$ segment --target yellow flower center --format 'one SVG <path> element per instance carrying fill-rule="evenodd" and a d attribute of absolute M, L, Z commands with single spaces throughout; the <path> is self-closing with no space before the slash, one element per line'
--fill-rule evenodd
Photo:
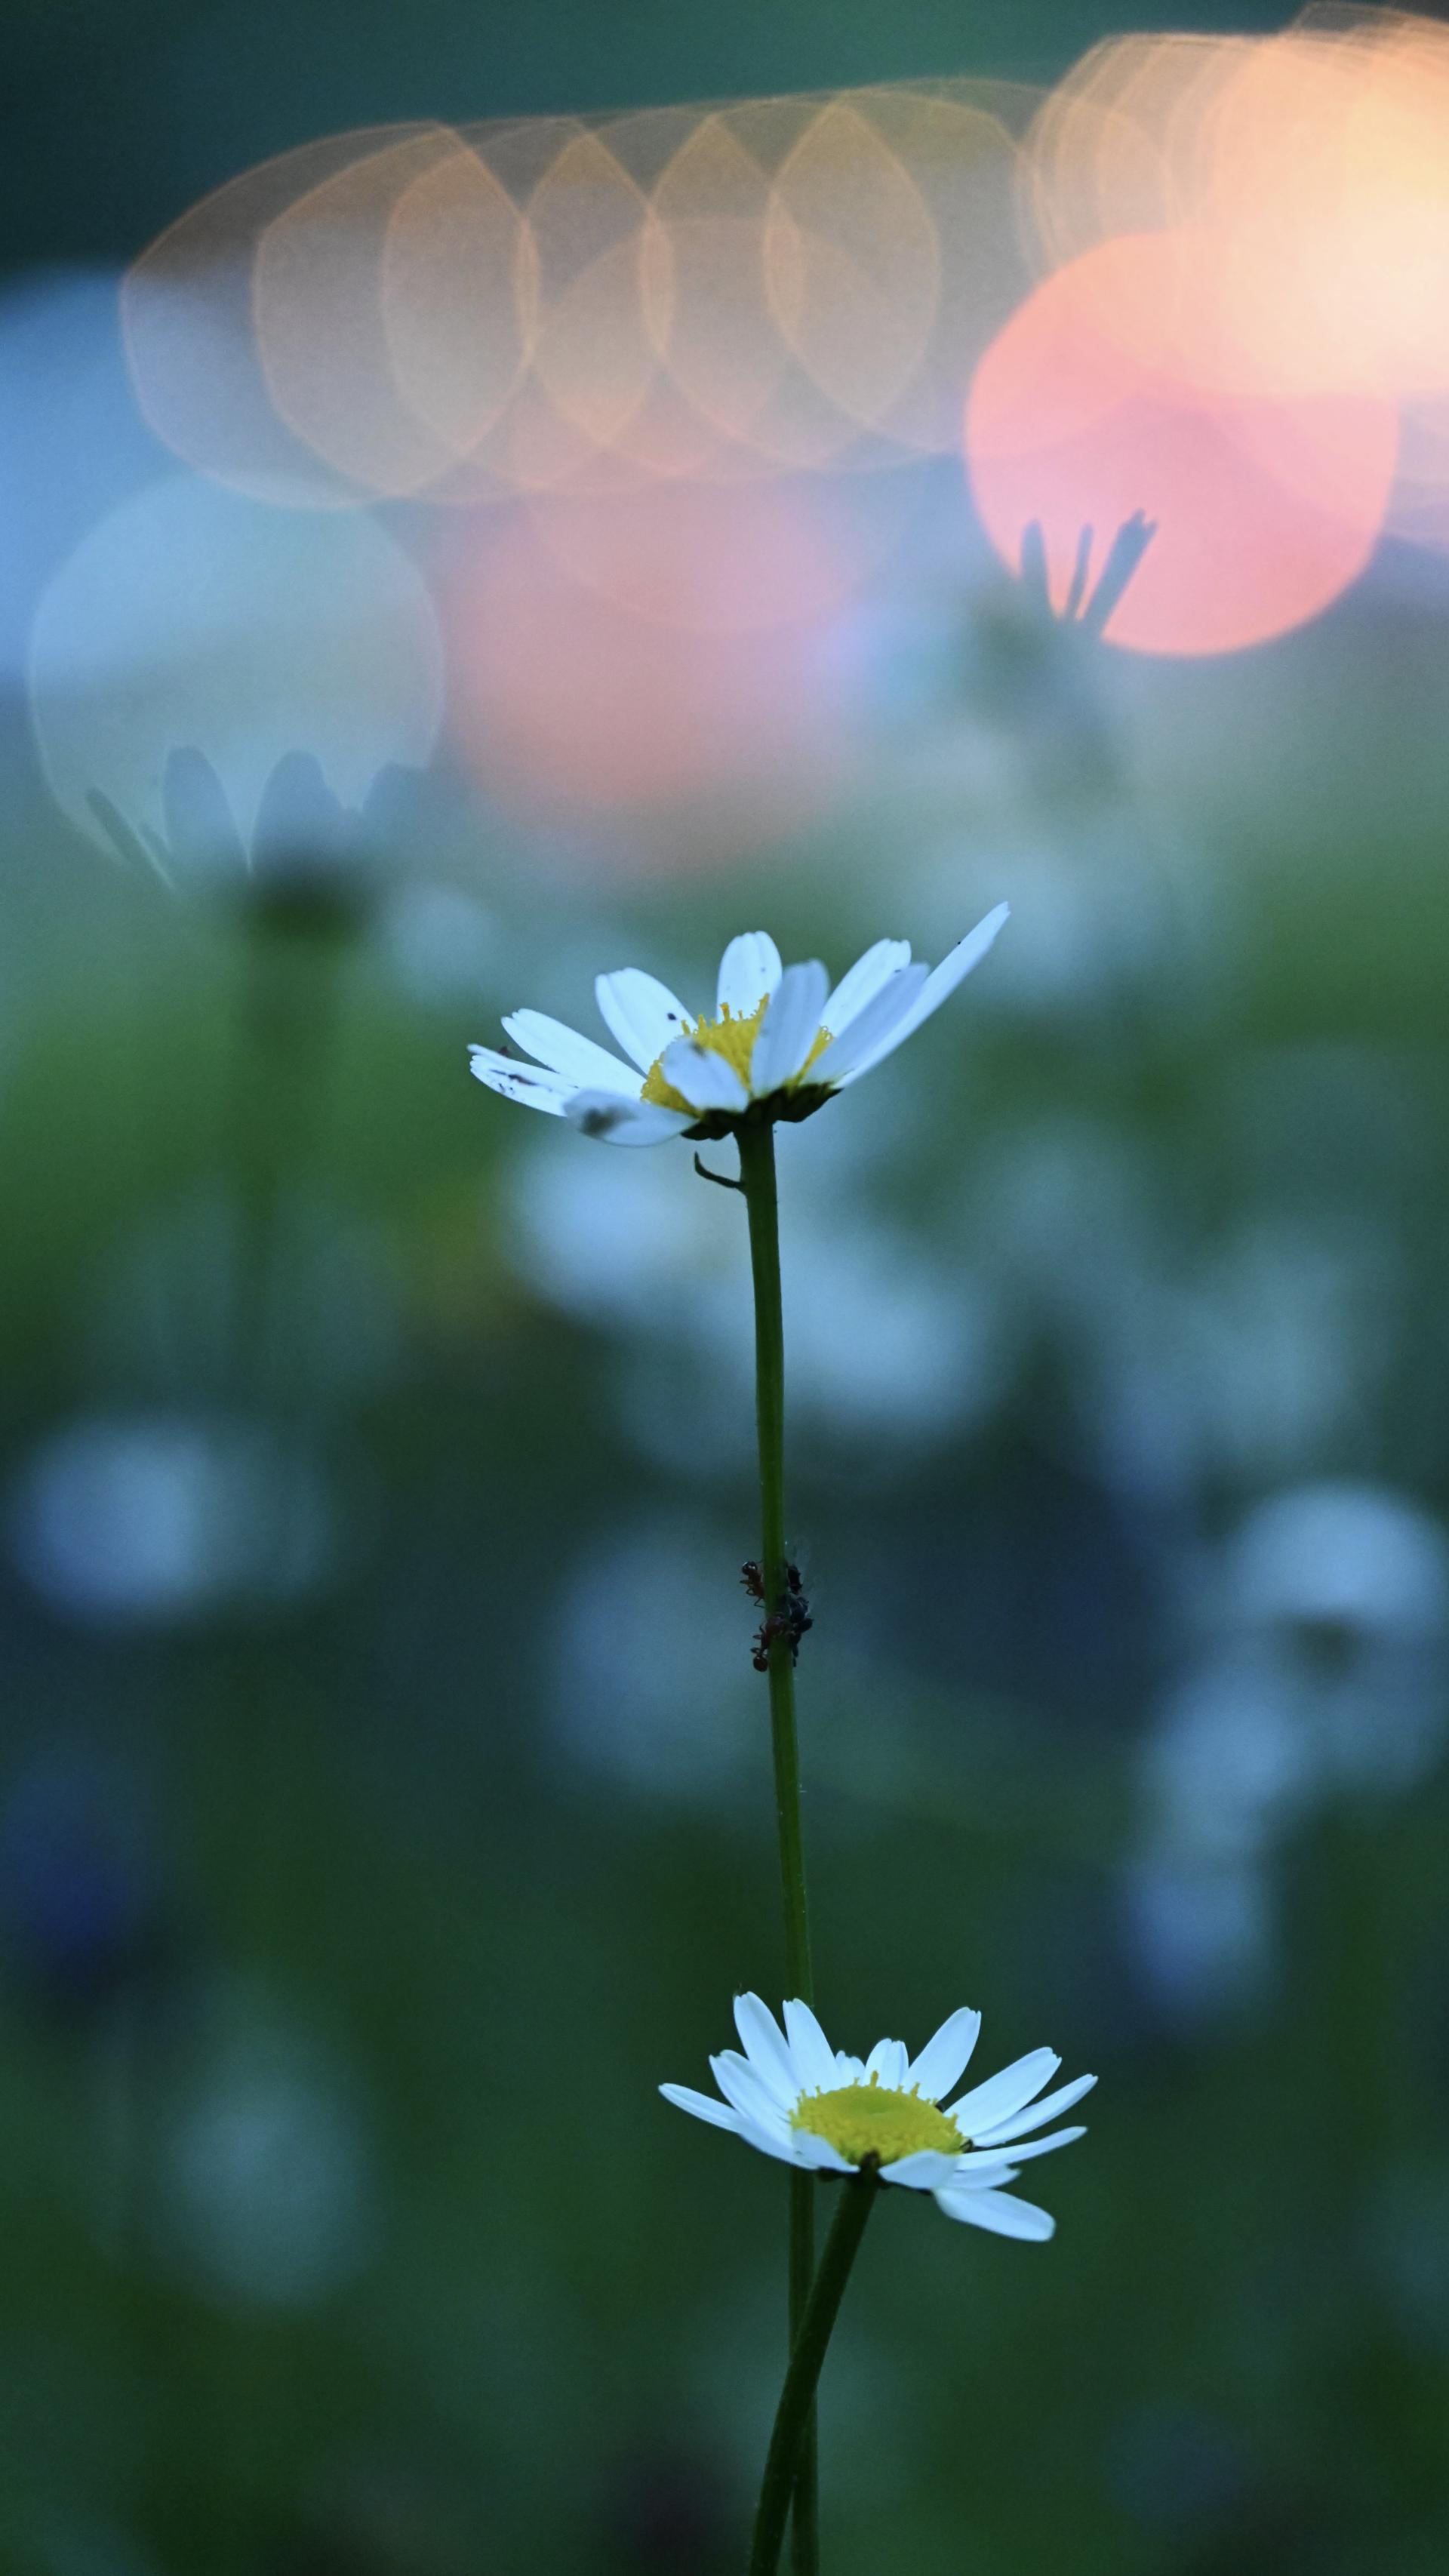
<path fill-rule="evenodd" d="M 802 2097 L 792 2115 L 792 2126 L 826 2139 L 848 2162 L 858 2165 L 869 2155 L 885 2165 L 924 2148 L 957 2155 L 967 2144 L 954 2120 L 915 2091 L 882 2087 L 874 2074 L 869 2081 Z"/>
<path fill-rule="evenodd" d="M 748 1090 L 753 1049 L 769 1002 L 766 995 L 751 1014 L 736 1017 L 727 1003 L 715 1019 L 700 1018 L 681 1032 L 703 1050 L 723 1056 Z M 665 1078 L 660 1055 L 649 1071 L 640 1094 L 643 1100 L 680 1112 L 691 1114 L 691 1106 Z M 823 1027 L 817 1034 L 805 1063 L 789 1084 L 781 1087 L 792 1090 L 800 1084 L 829 1041 L 830 1033 Z"/>

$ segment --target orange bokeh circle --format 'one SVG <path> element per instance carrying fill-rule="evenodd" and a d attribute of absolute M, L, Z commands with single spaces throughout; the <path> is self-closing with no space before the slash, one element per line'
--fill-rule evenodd
<path fill-rule="evenodd" d="M 966 456 L 976 503 L 993 545 L 1015 566 L 1027 522 L 1042 523 L 1054 602 L 1065 600 L 1083 525 L 1097 530 L 1099 552 L 1119 524 L 1140 509 L 1158 524 L 1154 542 L 1105 630 L 1111 641 L 1134 651 L 1191 656 L 1234 651 L 1284 633 L 1322 611 L 1363 571 L 1381 531 L 1394 475 L 1399 427 L 1394 403 L 1364 389 L 1296 390 L 1267 364 L 1260 383 L 1236 326 L 1233 282 L 1212 234 L 1171 232 L 1117 236 L 1051 274 L 1017 310 L 980 361 L 966 406 Z"/>

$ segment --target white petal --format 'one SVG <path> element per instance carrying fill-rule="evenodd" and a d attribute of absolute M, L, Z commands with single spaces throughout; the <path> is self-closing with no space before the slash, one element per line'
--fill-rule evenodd
<path fill-rule="evenodd" d="M 1071 2107 L 1095 2086 L 1096 2075 L 1087 2075 L 1074 2080 L 1048 2096 L 1031 2104 L 1029 2109 L 999 2121 L 988 2129 L 976 2128 L 972 2133 L 979 2145 L 1005 2144 L 1028 2133 Z"/>
<path fill-rule="evenodd" d="M 782 976 L 782 962 L 775 942 L 767 933 L 757 932 L 738 935 L 726 948 L 718 971 L 716 1008 L 721 1014 L 727 1006 L 736 1018 L 749 1018 L 766 996 L 774 992 Z"/>
<path fill-rule="evenodd" d="M 826 1047 L 811 1069 L 812 1081 L 843 1083 L 862 1059 L 869 1059 L 913 1008 L 928 979 L 928 970 L 922 962 L 907 965 L 887 980 L 853 1018 L 846 1030 Z"/>
<path fill-rule="evenodd" d="M 592 1088 L 618 1091 L 637 1100 L 640 1087 L 637 1073 L 590 1039 L 549 1016 L 527 1008 L 509 1014 L 502 1023 L 507 1034 L 541 1064 L 571 1078 L 572 1089 Z"/>
<path fill-rule="evenodd" d="M 809 2006 L 797 1999 L 784 2003 L 784 2020 L 795 2071 L 801 2091 L 825 2091 L 834 2088 L 836 2074 L 835 2053 L 831 2049 L 818 2020 Z"/>
<path fill-rule="evenodd" d="M 1022 2057 L 948 2107 L 964 2133 L 975 2141 L 978 2127 L 988 2129 L 1007 2120 L 1037 2094 L 1058 2068 L 1062 2060 L 1049 2048 L 1040 2048 Z"/>
<path fill-rule="evenodd" d="M 595 990 L 599 1010 L 620 1047 L 646 1074 L 673 1039 L 684 1033 L 690 1015 L 669 988 L 642 970 L 628 968 L 596 977 Z"/>
<path fill-rule="evenodd" d="M 885 938 L 878 941 L 859 958 L 830 995 L 823 1012 L 823 1022 L 833 1037 L 838 1037 L 885 983 L 911 961 L 909 941 Z"/>
<path fill-rule="evenodd" d="M 680 1038 L 668 1045 L 661 1060 L 662 1077 L 698 1112 L 717 1110 L 736 1113 L 748 1106 L 749 1095 L 735 1070 L 721 1054 L 699 1046 L 692 1038 Z"/>
<path fill-rule="evenodd" d="M 271 772 L 262 789 L 252 830 L 252 867 L 264 869 L 303 850 L 313 857 L 339 849 L 347 824 L 339 798 L 327 785 L 316 755 L 295 751 L 285 754 Z"/>
<path fill-rule="evenodd" d="M 757 2068 L 736 2051 L 725 2051 L 710 2058 L 710 2068 L 720 2091 L 736 2110 L 772 2137 L 788 2135 L 788 2117 Z"/>
<path fill-rule="evenodd" d="M 981 2013 L 962 2007 L 949 2016 L 910 2065 L 905 2079 L 907 2087 L 914 2087 L 923 2099 L 938 2104 L 959 2080 L 974 2049 L 981 2026 Z"/>
<path fill-rule="evenodd" d="M 858 1061 L 854 1069 L 856 1076 L 870 1069 L 901 1044 L 934 1013 L 989 950 L 1010 914 L 1006 903 L 997 906 L 930 972 L 907 1019 L 885 1036 L 864 1061 Z"/>
<path fill-rule="evenodd" d="M 687 2087 L 665 2083 L 658 2088 L 665 2100 L 707 2123 L 738 2133 L 740 2127 L 739 2115 L 730 2106 Z"/>
<path fill-rule="evenodd" d="M 219 862 L 245 873 L 249 861 L 218 774 L 199 749 L 189 746 L 173 749 L 166 758 L 162 780 L 162 820 L 165 839 L 172 853 L 186 865 L 217 867 Z"/>
<path fill-rule="evenodd" d="M 754 1046 L 750 1070 L 750 1089 L 756 1098 L 764 1098 L 787 1083 L 799 1072 L 814 1043 L 828 989 L 826 969 L 817 959 L 786 968 L 770 1001 Z"/>
<path fill-rule="evenodd" d="M 867 2081 L 874 2074 L 881 2085 L 894 2089 L 903 2088 L 909 2053 L 902 2042 L 886 2038 L 877 2042 L 872 2049 L 866 2062 Z"/>
<path fill-rule="evenodd" d="M 1004 2191 L 991 2190 L 971 2192 L 941 2191 L 935 2195 L 938 2207 L 950 2218 L 974 2224 L 994 2233 L 1024 2241 L 1046 2242 L 1055 2232 L 1055 2221 L 1049 2213 Z"/>
<path fill-rule="evenodd" d="M 734 1997 L 734 2017 L 741 2042 L 752 2067 L 787 2114 L 794 2109 L 801 2090 L 790 2048 L 771 2011 L 755 1993 L 746 1991 Z"/>
<path fill-rule="evenodd" d="M 1017 2166 L 1008 2163 L 1000 2147 L 993 2156 L 952 2156 L 952 2192 L 994 2192 L 1017 2178 Z"/>
<path fill-rule="evenodd" d="M 881 2180 L 914 2189 L 934 2191 L 950 2184 L 958 2160 L 948 2153 L 934 2150 L 918 2150 L 881 2167 Z"/>
<path fill-rule="evenodd" d="M 531 1064 L 525 1064 L 479 1044 L 469 1048 L 472 1075 L 499 1095 L 542 1110 L 551 1115 L 562 1115 L 574 1088 L 565 1078 Z"/>
<path fill-rule="evenodd" d="M 575 1091 L 563 1105 L 570 1121 L 586 1135 L 611 1143 L 634 1146 L 658 1144 L 680 1134 L 693 1123 L 692 1116 L 651 1103 L 629 1100 L 608 1090 Z"/>
<path fill-rule="evenodd" d="M 836 2084 L 843 2087 L 851 2084 L 864 2082 L 866 2070 L 863 2061 L 844 2052 L 836 2052 Z"/>
<path fill-rule="evenodd" d="M 744 2117 L 740 2123 L 740 2136 L 749 2144 L 762 2153 L 795 2166 L 800 2166 L 801 2159 L 797 2150 L 796 2134 L 787 2128 L 769 2131 L 761 2124 Z"/>
<path fill-rule="evenodd" d="M 989 2155 L 1007 2157 L 1014 2166 L 1019 2166 L 1026 2161 L 1075 2142 L 1087 2134 L 1085 2126 L 1077 2125 L 1055 2131 L 1045 2139 L 1031 2139 L 1008 2145 L 1000 2145 L 981 2151 Z"/>
<path fill-rule="evenodd" d="M 850 2163 L 826 2140 L 808 2131 L 795 2129 L 792 2133 L 793 2160 L 809 2169 L 848 2172 L 855 2170 Z"/>

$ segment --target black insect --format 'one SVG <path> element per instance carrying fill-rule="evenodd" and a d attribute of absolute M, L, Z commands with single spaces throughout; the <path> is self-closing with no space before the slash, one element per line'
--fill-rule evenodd
<path fill-rule="evenodd" d="M 801 1640 L 813 1623 L 798 1566 L 786 1560 L 786 1596 L 779 1610 L 762 1621 L 753 1641 L 752 1660 L 755 1670 L 768 1673 L 771 1647 L 777 1638 L 785 1638 L 789 1644 L 792 1664 L 797 1661 Z M 742 1569 L 741 1580 L 751 1599 L 763 1607 L 766 1598 L 763 1570 L 758 1560 L 747 1560 Z"/>

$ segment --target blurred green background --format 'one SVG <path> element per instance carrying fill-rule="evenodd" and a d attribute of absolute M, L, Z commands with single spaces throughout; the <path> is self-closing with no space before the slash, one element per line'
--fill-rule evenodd
<path fill-rule="evenodd" d="M 780 1991 L 766 1721 L 737 1567 L 755 1546 L 743 1213 L 674 1152 L 611 1155 L 470 1085 L 463 1048 L 523 999 L 591 1027 L 593 971 L 637 959 L 703 1000 L 725 938 L 757 922 L 836 972 L 885 931 L 933 956 L 1002 893 L 1016 917 L 993 957 L 928 1035 L 782 1145 L 793 1517 L 817 1619 L 799 1671 L 822 2014 L 841 2046 L 924 2036 L 961 2000 L 985 2010 L 981 2071 L 1045 2039 L 1102 2077 L 1084 2147 L 1044 2171 L 1060 2234 L 1048 2253 L 995 2242 L 893 2200 L 867 2245 L 824 2387 L 826 2559 L 837 2575 L 1430 2570 L 1449 2546 L 1444 1723 L 1449 1672 L 1446 585 L 1432 559 L 1394 550 L 1316 627 L 1220 664 L 1133 663 L 1037 619 L 969 530 L 955 470 L 937 469 L 842 641 L 866 748 L 841 788 L 775 829 L 684 810 L 658 828 L 529 827 L 447 754 L 391 786 L 355 912 L 261 903 L 255 877 L 165 893 L 59 814 L 34 755 L 24 641 L 40 590 L 91 523 L 168 462 L 128 413 L 108 322 L 118 269 L 205 187 L 317 132 L 420 114 L 464 118 L 959 72 L 1048 83 L 1107 23 L 1049 0 L 996 19 L 923 0 L 689 15 L 650 4 L 487 17 L 446 6 L 45 9 L 17 0 L 0 166 L 5 554 L 0 1099 L 5 1716 L 0 1763 L 4 2264 L 0 2556 L 20 2576 L 452 2576 L 518 2568 L 699 2576 L 737 2565 L 781 2366 L 784 2187 L 772 2168 L 665 2110 L 659 2079 L 700 2083 L 738 1985 Z"/>

